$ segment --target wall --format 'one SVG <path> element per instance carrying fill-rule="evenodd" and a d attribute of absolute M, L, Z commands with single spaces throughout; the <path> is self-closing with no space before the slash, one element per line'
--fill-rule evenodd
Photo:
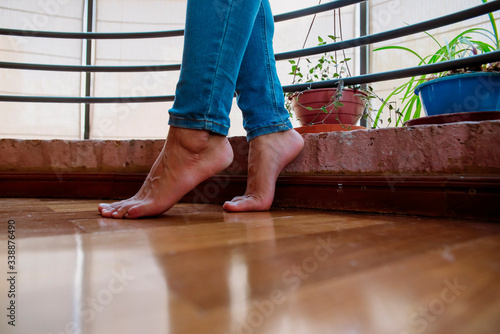
<path fill-rule="evenodd" d="M 121 32 L 175 30 L 184 29 L 186 1 L 178 0 L 163 1 L 155 0 L 129 1 L 107 0 L 99 0 L 97 4 L 97 31 L 106 32 Z M 96 104 L 92 106 L 91 137 L 99 139 L 110 138 L 115 139 L 138 138 L 164 138 L 168 129 L 168 110 L 173 103 L 161 103 Z M 118 65 L 122 66 L 137 65 L 181 64 L 183 37 L 166 38 L 115 40 L 98 40 L 96 44 L 95 65 Z M 140 96 L 173 95 L 179 72 L 112 73 L 96 73 L 94 79 L 93 95 L 98 96 Z"/>
<path fill-rule="evenodd" d="M 80 106 L 75 104 L 59 104 L 8 103 L 0 102 L 0 137 L 21 138 L 65 138 L 76 139 L 80 138 Z M 18 29 L 80 32 L 82 28 L 83 4 L 81 0 L 70 2 L 66 0 L 42 1 L 28 1 L 0 0 L 0 24 L 2 28 L 9 28 Z M 81 65 L 82 42 L 78 40 L 61 40 L 40 38 L 0 36 L 0 61 L 12 62 Z M 37 71 L 27 71 L 0 69 L 0 95 L 34 95 L 79 96 L 81 88 L 81 73 L 72 73 Z"/>

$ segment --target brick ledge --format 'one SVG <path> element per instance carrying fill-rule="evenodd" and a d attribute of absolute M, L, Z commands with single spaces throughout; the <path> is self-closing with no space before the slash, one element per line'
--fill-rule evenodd
<path fill-rule="evenodd" d="M 306 143 L 304 150 L 298 158 L 283 170 L 282 175 L 446 175 L 454 174 L 467 175 L 500 174 L 500 121 L 486 121 L 484 122 L 468 122 L 439 125 L 427 125 L 410 127 L 313 134 L 304 135 Z M 100 172 L 147 173 L 163 146 L 164 140 L 97 141 L 30 140 L 0 139 L 0 172 Z M 248 145 L 244 137 L 234 137 L 229 139 L 235 153 L 235 160 L 224 173 L 234 175 L 246 174 Z"/>

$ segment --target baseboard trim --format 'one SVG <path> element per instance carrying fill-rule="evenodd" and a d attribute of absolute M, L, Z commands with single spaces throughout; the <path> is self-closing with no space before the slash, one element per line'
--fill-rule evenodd
<path fill-rule="evenodd" d="M 458 176 L 454 175 L 436 176 L 413 175 L 409 176 L 383 175 L 339 176 L 324 175 L 302 176 L 280 176 L 277 182 L 274 206 L 281 207 L 309 208 L 361 212 L 385 213 L 465 218 L 500 221 L 497 206 L 500 201 L 500 176 Z M 133 195 L 141 186 L 146 176 L 142 173 L 42 173 L 0 172 L 0 197 L 99 198 L 125 198 Z M 246 185 L 246 175 L 218 175 L 205 181 L 184 197 L 182 201 L 205 203 L 221 203 L 243 193 Z"/>

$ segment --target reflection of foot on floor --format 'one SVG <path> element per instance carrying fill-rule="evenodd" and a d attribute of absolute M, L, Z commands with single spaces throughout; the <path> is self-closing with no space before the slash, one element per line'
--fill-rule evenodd
<path fill-rule="evenodd" d="M 282 169 L 296 158 L 300 153 L 304 144 L 303 138 L 294 130 L 290 130 L 285 132 L 277 132 L 257 137 L 250 142 L 248 162 L 248 178 L 246 191 L 243 196 L 236 197 L 224 204 L 223 208 L 228 211 L 238 212 L 241 211 L 263 211 L 268 210 L 271 206 L 274 198 L 275 186 L 276 181 Z"/>
<path fill-rule="evenodd" d="M 275 241 L 276 237 L 275 232 L 275 222 L 272 214 L 268 211 L 264 211 L 262 212 L 224 212 L 223 214 L 224 222 L 231 224 L 240 224 L 245 226 L 246 242 L 271 241 Z"/>
<path fill-rule="evenodd" d="M 230 212 L 223 212 L 223 218 L 225 223 L 237 224 L 238 223 L 247 223 L 254 226 L 254 223 L 258 223 L 262 225 L 273 225 L 273 217 L 271 213 L 267 211 L 263 212 L 236 212 L 238 213 Z"/>
<path fill-rule="evenodd" d="M 136 195 L 128 199 L 110 204 L 99 204 L 99 211 L 103 217 L 111 218 L 135 218 L 158 215 L 168 210 L 187 193 L 204 180 L 212 176 L 227 167 L 233 159 L 233 151 L 226 137 L 212 134 L 206 131 L 170 127 L 168 136 L 162 151 L 150 171 L 143 185 Z"/>

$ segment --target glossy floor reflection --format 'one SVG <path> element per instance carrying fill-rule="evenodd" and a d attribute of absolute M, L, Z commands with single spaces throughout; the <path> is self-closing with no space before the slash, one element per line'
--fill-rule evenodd
<path fill-rule="evenodd" d="M 7 312 L 9 283 L 4 278 L 0 282 L 2 311 L 0 333 L 219 333 L 223 334 L 278 333 L 496 333 L 500 325 L 500 225 L 491 223 L 397 216 L 361 215 L 325 211 L 276 209 L 262 213 L 226 213 L 217 205 L 180 204 L 159 218 L 126 221 L 99 218 L 94 200 L 0 199 L 2 273 L 7 276 L 8 220 L 14 220 L 16 227 L 16 327 L 8 326 Z"/>

